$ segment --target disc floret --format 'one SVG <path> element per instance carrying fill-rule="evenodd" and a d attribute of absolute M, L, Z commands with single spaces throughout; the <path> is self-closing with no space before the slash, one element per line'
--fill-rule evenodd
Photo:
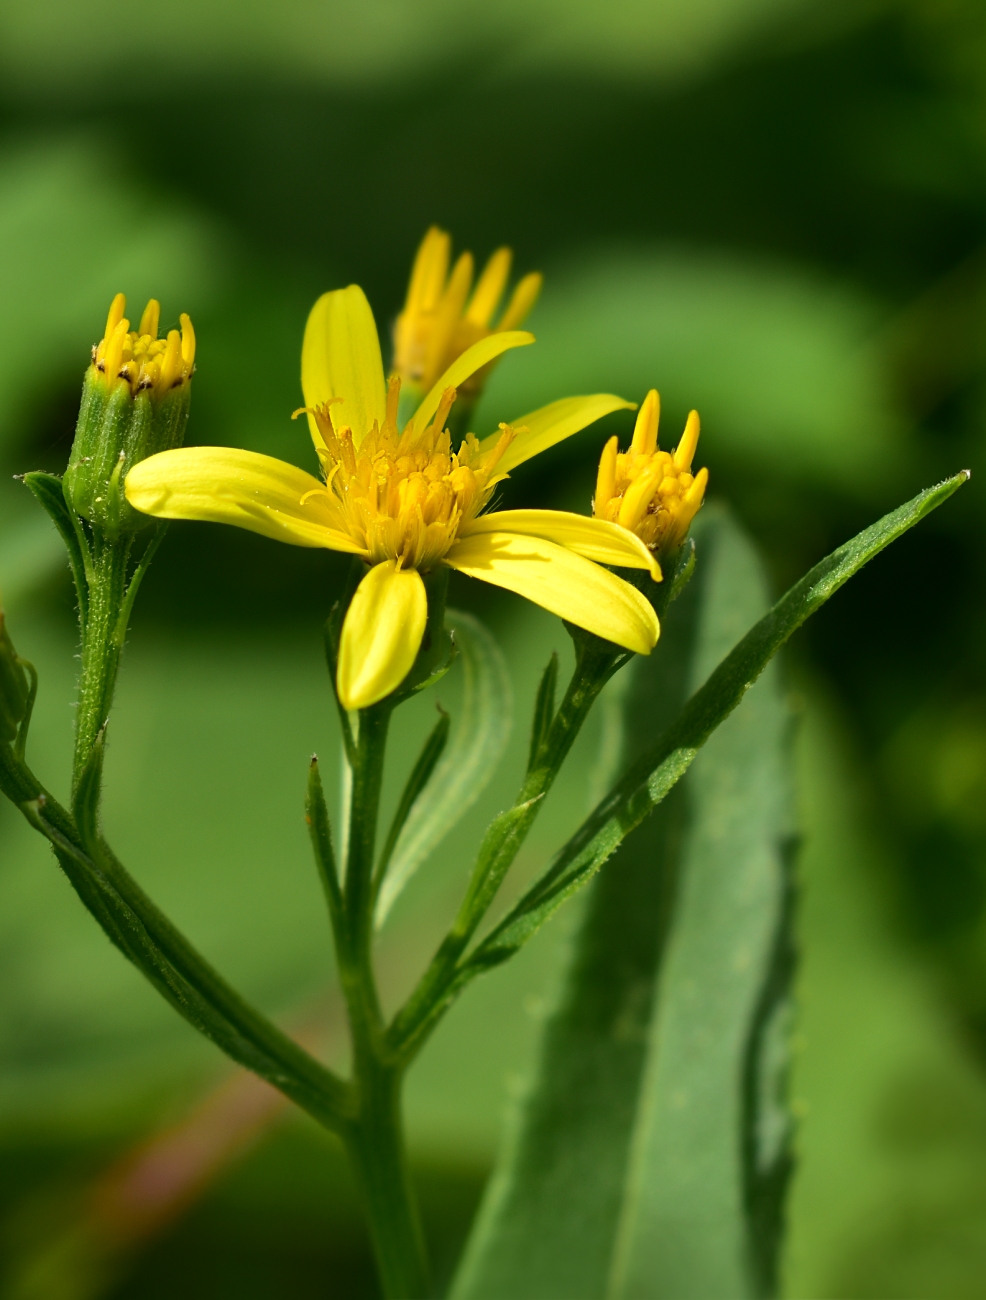
<path fill-rule="evenodd" d="M 456 452 L 445 424 L 457 396 L 454 388 L 445 389 L 433 420 L 419 432 L 410 420 L 401 433 L 397 420 L 401 381 L 394 375 L 388 385 L 386 416 L 382 426 L 375 422 L 359 442 L 349 426 L 334 427 L 331 401 L 311 409 L 321 443 L 317 448 L 330 504 L 329 525 L 350 537 L 371 565 L 393 560 L 402 568 L 428 572 L 448 553 L 463 526 L 482 512 L 503 475 L 496 472 L 497 465 L 516 434 L 510 426 L 501 425 L 499 439 L 485 452 L 474 434 L 468 433 Z"/>

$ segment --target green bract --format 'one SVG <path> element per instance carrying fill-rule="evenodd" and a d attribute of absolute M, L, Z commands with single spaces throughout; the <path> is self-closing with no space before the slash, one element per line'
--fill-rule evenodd
<path fill-rule="evenodd" d="M 28 711 L 30 696 L 30 689 L 27 674 L 6 630 L 4 613 L 0 609 L 0 742 L 7 743 L 14 741 Z"/>

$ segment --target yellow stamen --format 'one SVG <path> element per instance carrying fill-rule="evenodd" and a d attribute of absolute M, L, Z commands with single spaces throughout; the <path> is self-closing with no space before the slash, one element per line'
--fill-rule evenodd
<path fill-rule="evenodd" d="M 417 433 L 412 422 L 400 433 L 396 420 L 401 380 L 395 375 L 388 385 L 386 417 L 382 429 L 375 423 L 356 447 L 350 428 L 335 429 L 328 402 L 311 410 L 323 445 L 319 452 L 324 472 L 328 527 L 351 538 L 372 565 L 391 560 L 404 569 L 429 570 L 441 560 L 458 537 L 462 525 L 475 517 L 486 506 L 498 480 L 495 468 L 516 432 L 504 425 L 495 446 L 482 453 L 475 435 L 469 434 L 455 453 L 445 425 L 457 394 L 454 388 L 445 389 L 433 421 Z"/>
<path fill-rule="evenodd" d="M 388 383 L 386 406 L 386 423 L 397 428 L 401 383 L 401 377 L 395 374 L 390 376 Z"/>

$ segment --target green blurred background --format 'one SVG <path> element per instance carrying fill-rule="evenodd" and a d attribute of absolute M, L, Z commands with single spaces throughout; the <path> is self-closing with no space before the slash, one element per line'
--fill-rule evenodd
<path fill-rule="evenodd" d="M 178 0 L 158 9 L 5 0 L 0 12 L 0 585 L 17 645 L 42 671 L 34 764 L 59 789 L 66 781 L 76 632 L 69 583 L 53 532 L 13 474 L 65 468 L 82 373 L 113 293 L 161 298 L 165 322 L 188 310 L 200 338 L 189 441 L 243 445 L 308 464 L 307 431 L 294 422 L 303 318 L 320 291 L 358 280 L 384 329 L 399 309 L 414 248 L 435 221 L 482 259 L 503 242 L 547 283 L 531 323 L 539 344 L 502 362 L 476 415 L 478 433 L 566 392 L 661 390 L 669 442 L 693 405 L 704 417 L 700 460 L 763 549 L 776 589 L 898 500 L 979 458 L 986 412 L 986 11 L 979 0 L 626 0 L 608 5 L 542 0 L 478 6 L 455 0 Z M 801 1122 L 784 1275 L 789 1297 L 975 1297 L 986 1274 L 986 518 L 977 482 L 863 573 L 799 636 L 785 667 L 801 712 L 801 1014 L 794 1091 Z M 0 1295 L 35 1300 L 99 1297 L 375 1295 L 367 1245 L 339 1151 L 306 1120 L 278 1111 L 176 1017 L 109 946 L 13 809 L 0 809 Z M 138 877 L 236 984 L 339 1060 L 345 1055 L 324 921 L 300 811 L 308 753 L 318 748 L 331 774 L 337 743 L 318 634 L 341 574 L 334 559 L 206 525 L 175 526 L 144 588 L 121 683 L 107 772 L 109 832 Z M 516 963 L 472 988 L 413 1071 L 409 1099 L 414 1159 L 440 1275 L 451 1271 L 557 980 L 575 914 L 551 926 Z M 521 768 L 538 670 L 565 638 L 559 623 L 510 597 L 462 583 L 452 598 L 493 625 L 510 662 L 518 711 L 512 744 L 476 815 L 503 807 Z M 395 999 L 429 950 L 462 885 L 462 858 L 476 836 L 460 826 L 403 898 L 380 944 L 385 987 Z M 515 474 L 507 500 L 585 506 L 602 438 L 631 426 L 615 416 Z M 586 733 L 519 866 L 531 872 L 592 800 L 600 721 Z M 123 1159 L 147 1174 L 135 1191 L 109 1194 Z M 430 724 L 428 700 L 401 723 L 408 745 Z M 438 694 L 454 714 L 460 686 L 453 676 Z"/>

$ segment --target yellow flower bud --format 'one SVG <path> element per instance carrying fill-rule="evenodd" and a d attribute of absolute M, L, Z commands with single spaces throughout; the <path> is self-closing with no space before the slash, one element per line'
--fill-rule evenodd
<path fill-rule="evenodd" d="M 118 293 L 111 304 L 102 341 L 93 348 L 91 365 L 86 373 L 76 433 L 64 481 L 67 500 L 74 510 L 108 539 L 137 531 L 149 523 L 146 516 L 134 510 L 125 499 L 122 485 L 131 466 L 155 453 L 180 446 L 185 437 L 196 344 L 194 331 L 187 315 L 180 316 L 181 330 L 170 330 L 165 338 L 159 338 L 160 304 L 153 298 L 146 306 L 137 331 L 130 331 L 123 295 Z"/>
<path fill-rule="evenodd" d="M 617 524 L 635 533 L 657 556 L 670 554 L 681 545 L 703 500 L 709 473 L 705 468 L 693 475 L 691 469 L 701 429 L 697 411 L 690 412 L 682 438 L 672 454 L 658 449 L 659 396 L 656 390 L 650 390 L 639 412 L 630 449 L 621 454 L 615 435 L 604 447 L 599 466 L 593 506 L 594 516 Z"/>

